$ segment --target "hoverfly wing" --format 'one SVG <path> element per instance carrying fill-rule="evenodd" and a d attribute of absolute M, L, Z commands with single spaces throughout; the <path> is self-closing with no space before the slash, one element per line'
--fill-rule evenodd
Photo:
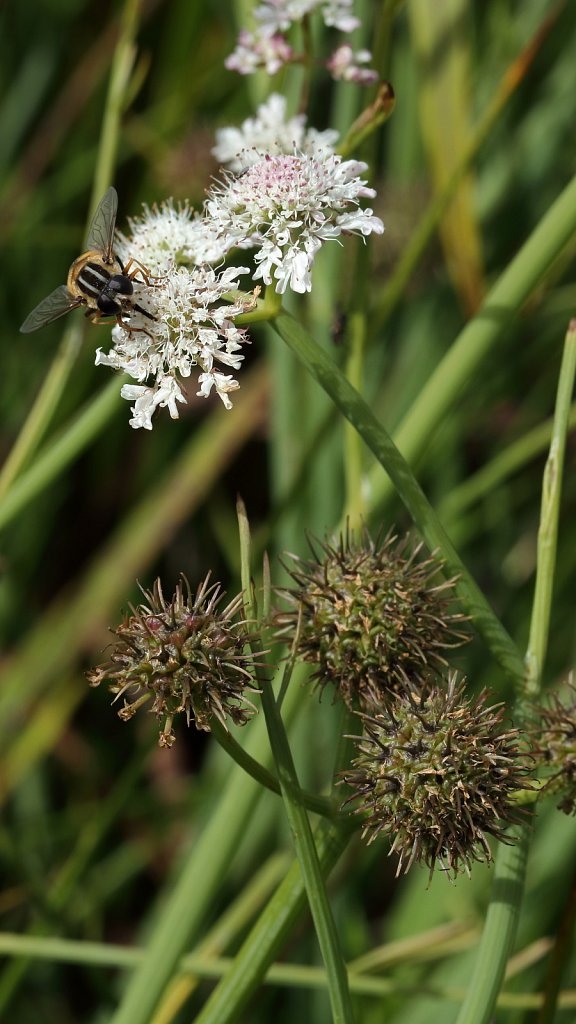
<path fill-rule="evenodd" d="M 104 195 L 97 208 L 91 223 L 87 238 L 87 250 L 99 250 L 103 254 L 104 262 L 112 262 L 115 224 L 118 204 L 118 196 L 114 187 L 110 187 Z"/>
<path fill-rule="evenodd" d="M 50 323 L 83 303 L 82 300 L 72 296 L 67 287 L 62 284 L 36 306 L 24 321 L 20 328 L 20 333 L 30 333 Z"/>

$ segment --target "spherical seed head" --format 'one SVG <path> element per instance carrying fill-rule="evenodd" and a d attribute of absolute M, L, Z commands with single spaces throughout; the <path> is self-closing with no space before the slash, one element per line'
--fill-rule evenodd
<path fill-rule="evenodd" d="M 551 706 L 540 708 L 542 726 L 538 739 L 536 754 L 539 760 L 544 762 L 547 778 L 542 791 L 559 794 L 561 798 L 558 806 L 565 814 L 576 815 L 576 688 L 573 679 L 569 679 L 567 695 L 562 699 L 557 693 L 550 696 Z"/>
<path fill-rule="evenodd" d="M 253 680 L 256 661 L 247 646 L 251 638 L 238 614 L 242 606 L 241 595 L 224 607 L 220 607 L 224 596 L 219 584 L 210 584 L 208 576 L 193 595 L 187 580 L 183 576 L 171 601 L 165 601 L 159 579 L 150 592 L 143 591 L 146 603 L 141 604 L 113 631 L 116 641 L 107 664 L 88 673 L 89 682 L 96 687 L 104 680 L 115 697 L 129 695 L 119 713 L 123 721 L 129 718 L 152 697 L 151 711 L 164 722 L 159 739 L 160 746 L 171 747 L 175 739 L 171 724 L 175 715 L 184 712 L 188 724 L 193 721 L 197 728 L 208 731 L 213 716 L 225 725 L 227 716 L 237 725 L 243 725 L 256 710 L 244 694 L 247 689 L 258 692 Z"/>
<path fill-rule="evenodd" d="M 293 607 L 278 616 L 281 633 L 296 636 L 297 654 L 316 666 L 313 678 L 322 689 L 331 683 L 349 707 L 359 706 L 368 711 L 382 706 L 393 692 L 404 688 L 406 675 L 413 683 L 445 668 L 444 651 L 465 641 L 466 637 L 459 629 L 465 617 L 450 609 L 454 581 L 437 580 L 442 566 L 435 558 L 419 559 L 421 545 L 392 535 L 375 542 L 364 529 L 358 540 L 349 530 L 336 546 L 324 541 L 313 560 L 305 561 L 291 555 L 295 565 L 286 567 L 297 587 L 282 592 Z"/>
<path fill-rule="evenodd" d="M 426 864 L 432 873 L 436 862 L 451 877 L 463 869 L 469 874 L 473 861 L 491 861 L 487 835 L 506 841 L 504 826 L 520 821 L 524 812 L 512 802 L 515 791 L 527 788 L 525 777 L 529 770 L 526 755 L 521 753 L 518 731 L 502 726 L 503 706 L 487 706 L 486 690 L 475 700 L 465 698 L 464 687 L 453 675 L 444 689 L 431 687 L 422 693 L 410 692 L 398 694 L 383 712 L 372 717 L 363 715 L 366 733 L 357 740 L 359 755 L 343 778 L 355 790 L 347 802 L 356 801 L 355 813 L 367 814 L 362 833 L 371 842 L 382 834 L 393 837 L 391 852 L 399 854 L 398 872 L 407 871 L 414 861 Z"/>

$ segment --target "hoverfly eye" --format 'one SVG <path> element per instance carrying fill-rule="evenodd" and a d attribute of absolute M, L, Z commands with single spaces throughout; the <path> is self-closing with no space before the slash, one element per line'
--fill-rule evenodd
<path fill-rule="evenodd" d="M 122 311 L 120 304 L 115 300 L 103 294 L 98 297 L 97 303 L 98 309 L 105 315 L 116 315 Z"/>
<path fill-rule="evenodd" d="M 112 275 L 109 281 L 107 287 L 110 291 L 116 292 L 123 295 L 133 295 L 133 285 L 131 280 L 125 275 L 122 274 Z"/>

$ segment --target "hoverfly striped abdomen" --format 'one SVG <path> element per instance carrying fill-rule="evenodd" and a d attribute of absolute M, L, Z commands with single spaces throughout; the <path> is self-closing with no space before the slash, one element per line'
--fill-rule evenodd
<path fill-rule="evenodd" d="M 77 286 L 86 296 L 97 300 L 108 284 L 112 276 L 108 270 L 102 266 L 94 262 L 88 262 L 76 276 L 75 283 Z"/>
<path fill-rule="evenodd" d="M 74 281 L 74 287 L 90 300 L 94 301 L 102 314 L 111 315 L 121 313 L 123 308 L 121 302 L 117 300 L 119 296 L 131 296 L 134 292 L 132 281 L 122 272 L 112 273 L 100 263 L 89 260 L 76 275 Z M 118 262 L 118 270 L 123 270 Z"/>

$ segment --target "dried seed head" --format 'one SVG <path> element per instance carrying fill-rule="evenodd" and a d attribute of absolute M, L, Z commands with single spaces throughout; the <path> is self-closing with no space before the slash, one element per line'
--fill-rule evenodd
<path fill-rule="evenodd" d="M 371 842 L 382 834 L 393 838 L 391 851 L 399 855 L 398 871 L 407 871 L 415 860 L 428 865 L 431 875 L 436 863 L 451 877 L 463 869 L 469 874 L 473 861 L 491 861 L 487 835 L 506 842 L 505 825 L 520 821 L 525 813 L 513 803 L 514 792 L 527 788 L 525 777 L 529 769 L 526 756 L 520 750 L 517 730 L 502 726 L 503 706 L 486 706 L 486 690 L 475 701 L 465 697 L 463 685 L 453 675 L 445 689 L 431 687 L 420 693 L 412 691 L 396 695 L 388 707 L 373 717 L 364 715 L 365 735 L 356 739 L 359 755 L 343 779 L 355 790 L 346 802 L 356 802 L 355 812 L 367 815 L 362 834 Z"/>
<path fill-rule="evenodd" d="M 538 737 L 537 757 L 544 763 L 547 777 L 542 791 L 561 795 L 559 809 L 568 814 L 576 814 L 576 687 L 571 677 L 568 682 L 568 689 L 564 700 L 557 694 L 550 694 L 551 706 L 540 708 L 542 727 Z"/>
<path fill-rule="evenodd" d="M 225 725 L 227 715 L 237 725 L 243 725 L 256 710 L 244 693 L 248 690 L 258 692 L 253 680 L 255 661 L 247 646 L 251 638 L 246 629 L 246 622 L 237 617 L 243 603 L 240 595 L 223 608 L 219 607 L 224 596 L 219 584 L 209 584 L 209 574 L 193 596 L 188 582 L 183 576 L 171 601 L 165 601 L 159 579 L 150 592 L 142 591 L 147 603 L 138 605 L 119 627 L 113 630 L 116 640 L 108 663 L 87 673 L 90 684 L 96 686 L 104 681 L 117 698 L 128 695 L 118 715 L 125 721 L 152 697 L 151 711 L 163 720 L 159 741 L 160 746 L 171 747 L 175 740 L 172 724 L 174 716 L 183 712 L 189 725 L 192 720 L 198 729 L 209 731 L 212 715 Z"/>
<path fill-rule="evenodd" d="M 375 543 L 364 528 L 358 541 L 349 530 L 336 547 L 327 542 L 321 543 L 319 555 L 313 548 L 314 559 L 307 561 L 291 556 L 295 565 L 286 567 L 297 587 L 281 591 L 293 607 L 277 616 L 282 636 L 296 636 L 296 653 L 316 666 L 313 677 L 321 688 L 331 683 L 349 707 L 359 706 L 367 711 L 382 707 L 393 692 L 403 688 L 406 675 L 413 686 L 446 667 L 444 651 L 465 641 L 466 637 L 459 629 L 465 617 L 450 609 L 454 581 L 437 580 L 442 566 L 435 558 L 418 559 L 422 544 L 414 545 L 407 536 L 400 540 L 392 534 Z"/>

